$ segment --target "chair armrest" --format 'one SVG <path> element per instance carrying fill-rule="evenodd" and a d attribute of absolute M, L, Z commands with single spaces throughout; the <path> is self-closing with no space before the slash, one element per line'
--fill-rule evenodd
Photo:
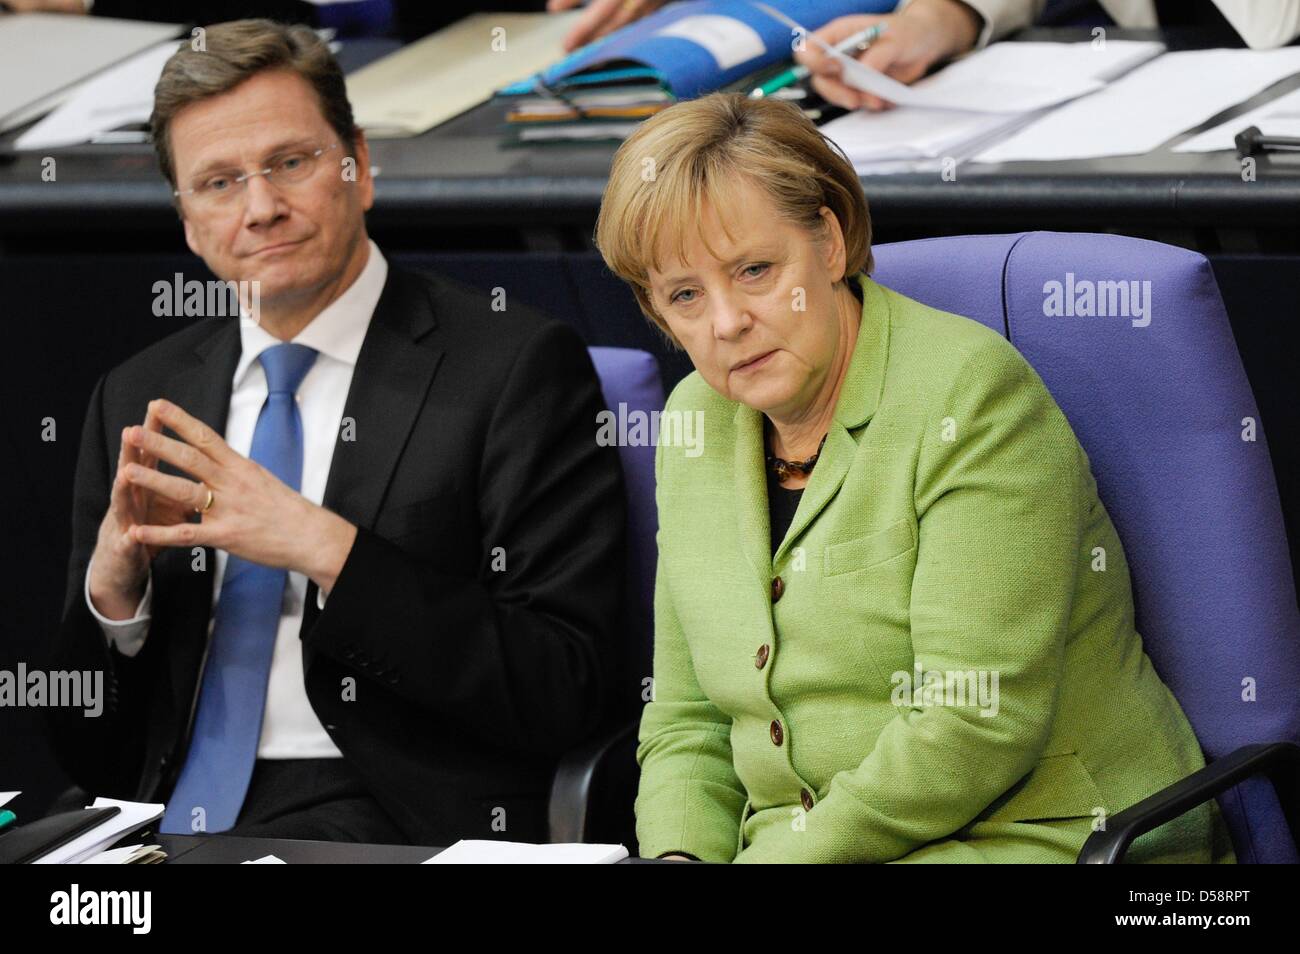
<path fill-rule="evenodd" d="M 598 776 L 623 770 L 628 779 L 635 778 L 635 748 L 639 721 L 632 721 L 606 730 L 584 745 L 564 755 L 558 764 L 552 785 L 548 810 L 550 843 L 584 843 L 593 835 L 593 812 L 600 806 L 594 805 Z"/>
<path fill-rule="evenodd" d="M 1095 831 L 1085 842 L 1077 859 L 1078 864 L 1119 863 L 1135 839 L 1233 787 L 1246 779 L 1259 774 L 1266 774 L 1273 784 L 1293 837 L 1300 840 L 1300 745 L 1289 742 L 1248 744 L 1187 777 L 1109 818 L 1104 831 Z"/>

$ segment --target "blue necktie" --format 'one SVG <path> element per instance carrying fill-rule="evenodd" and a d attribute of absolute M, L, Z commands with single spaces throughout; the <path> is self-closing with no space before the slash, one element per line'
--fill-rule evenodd
<path fill-rule="evenodd" d="M 189 750 L 159 829 L 163 833 L 224 832 L 233 826 L 239 814 L 254 766 L 261 729 L 270 665 L 276 640 L 288 571 L 260 565 L 229 554 L 215 611 L 214 623 Z M 267 377 L 268 395 L 256 422 L 250 456 L 295 490 L 300 489 L 303 461 L 302 423 L 294 394 L 318 355 L 314 348 L 288 343 L 269 347 L 258 356 Z"/>

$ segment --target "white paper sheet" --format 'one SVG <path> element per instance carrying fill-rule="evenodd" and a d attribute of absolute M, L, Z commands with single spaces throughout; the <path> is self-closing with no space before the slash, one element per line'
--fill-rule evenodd
<path fill-rule="evenodd" d="M 0 792 L 0 807 L 2 807 L 14 798 L 22 793 L 19 791 L 12 791 L 10 792 Z"/>
<path fill-rule="evenodd" d="M 1223 110 L 1250 97 L 1278 81 L 1300 71 L 1300 47 L 1274 50 L 1214 50 L 1167 53 L 1117 80 L 1103 90 L 1056 109 L 1014 135 L 975 156 L 981 162 L 1074 159 L 1143 154 Z"/>
<path fill-rule="evenodd" d="M 588 864 L 615 863 L 629 856 L 627 849 L 621 845 L 577 844 L 536 844 L 483 840 L 461 840 L 422 864 Z"/>
<path fill-rule="evenodd" d="M 152 111 L 155 87 L 166 62 L 177 49 L 177 43 L 170 41 L 151 48 L 105 71 L 80 89 L 65 102 L 17 139 L 14 147 L 19 150 L 41 150 L 87 142 L 99 134 L 123 125 L 147 122 Z"/>
<path fill-rule="evenodd" d="M 1019 113 L 990 113 L 900 106 L 883 112 L 859 110 L 826 123 L 821 130 L 842 148 L 862 175 L 881 171 L 897 171 L 896 161 L 951 158 L 961 161 L 1038 118 L 1042 111 Z M 961 63 L 951 65 L 932 79 L 938 80 L 954 70 L 958 85 L 979 82 L 974 75 L 965 80 L 964 64 L 975 64 L 978 58 L 991 56 L 992 72 L 1046 70 L 1048 61 L 1060 63 L 1060 74 L 1074 77 L 1080 82 L 1099 82 L 1103 83 L 1162 53 L 1162 44 L 1130 41 L 1112 41 L 1099 51 L 1088 43 L 1057 44 L 1029 43 L 997 44 Z"/>
<path fill-rule="evenodd" d="M 0 129 L 12 128 L 12 124 L 34 118 L 28 108 L 38 100 L 53 109 L 61 94 L 96 73 L 168 38 L 179 35 L 181 26 L 97 17 L 81 17 L 49 13 L 25 13 L 0 17 Z"/>
<path fill-rule="evenodd" d="M 1238 133 L 1252 126 L 1258 126 L 1263 134 L 1271 136 L 1300 137 L 1300 89 L 1297 89 L 1199 134 L 1174 147 L 1173 152 L 1204 152 L 1235 149 L 1235 138 Z"/>

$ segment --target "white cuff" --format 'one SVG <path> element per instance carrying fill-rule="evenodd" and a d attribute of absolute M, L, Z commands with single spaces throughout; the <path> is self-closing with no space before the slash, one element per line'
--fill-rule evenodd
<path fill-rule="evenodd" d="M 111 620 L 103 616 L 95 607 L 90 597 L 89 582 L 93 560 L 93 555 L 88 565 L 83 587 L 85 599 L 88 608 L 99 624 L 109 644 L 114 647 L 123 655 L 129 657 L 135 656 L 143 646 L 151 618 L 152 588 L 152 576 L 151 571 L 147 579 L 146 588 L 133 617 L 127 620 Z"/>
<path fill-rule="evenodd" d="M 326 598 L 322 590 L 318 586 L 317 599 L 318 610 L 323 610 L 324 608 Z"/>

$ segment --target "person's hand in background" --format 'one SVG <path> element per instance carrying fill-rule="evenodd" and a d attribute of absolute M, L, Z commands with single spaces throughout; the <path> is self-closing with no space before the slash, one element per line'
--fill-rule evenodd
<path fill-rule="evenodd" d="M 836 18 L 813 33 L 832 46 L 854 34 L 878 23 L 885 23 L 885 30 L 857 60 L 900 82 L 909 84 L 924 76 L 933 65 L 972 49 L 978 40 L 984 21 L 973 9 L 958 0 L 915 0 L 897 13 L 884 15 L 855 15 Z M 864 108 L 878 110 L 891 107 L 887 101 L 848 85 L 841 78 L 842 66 L 809 38 L 801 51 L 796 51 L 795 59 L 811 71 L 813 89 L 830 103 L 848 109 Z"/>
<path fill-rule="evenodd" d="M 571 51 L 650 13 L 664 5 L 665 0 L 591 0 L 584 12 L 577 20 L 573 28 L 562 41 L 566 52 Z M 559 12 L 569 10 L 581 5 L 584 0 L 547 0 L 547 12 Z"/>
<path fill-rule="evenodd" d="M 51 12 L 81 14 L 86 14 L 88 10 L 84 0 L 4 0 L 0 3 L 0 7 L 16 13 L 29 12 Z"/>

